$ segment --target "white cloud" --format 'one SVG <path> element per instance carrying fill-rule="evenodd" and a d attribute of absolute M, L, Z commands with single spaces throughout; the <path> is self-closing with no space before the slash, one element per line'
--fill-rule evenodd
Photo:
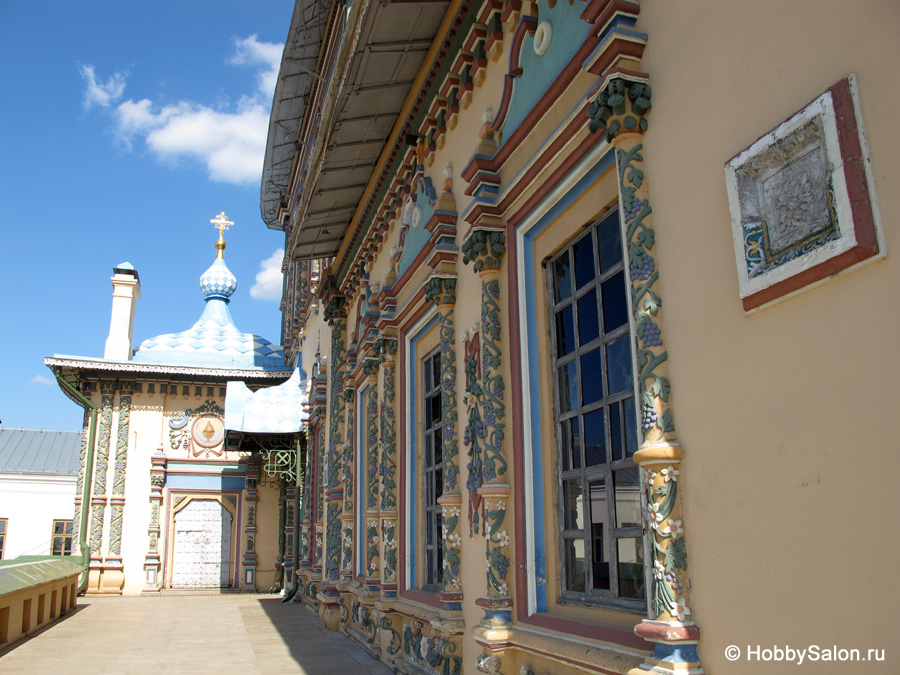
<path fill-rule="evenodd" d="M 154 110 L 152 102 L 147 100 L 123 102 L 115 111 L 116 137 L 130 150 L 135 137 L 143 137 L 147 147 L 159 160 L 177 164 L 179 159 L 193 159 L 205 163 L 210 179 L 217 182 L 246 183 L 259 181 L 268 126 L 269 110 L 245 97 L 239 103 L 235 112 L 220 111 L 204 106 L 184 102 Z"/>
<path fill-rule="evenodd" d="M 260 269 L 255 278 L 255 283 L 249 290 L 251 297 L 258 300 L 280 300 L 282 296 L 282 263 L 284 256 L 284 249 L 279 247 L 271 256 L 260 263 Z"/>
<path fill-rule="evenodd" d="M 31 383 L 38 384 L 45 386 L 51 386 L 54 384 L 54 380 L 45 376 L 41 375 L 36 375 L 31 381 Z"/>
<path fill-rule="evenodd" d="M 257 76 L 259 94 L 268 101 L 272 98 L 277 80 L 284 44 L 258 42 L 256 33 L 246 38 L 242 39 L 234 38 L 236 52 L 229 62 L 236 65 L 260 65 L 264 67 Z"/>
<path fill-rule="evenodd" d="M 233 104 L 213 107 L 189 101 L 180 101 L 172 105 L 159 106 L 149 99 L 125 100 L 110 111 L 113 117 L 113 132 L 118 142 L 130 152 L 136 140 L 143 140 L 151 154 L 159 161 L 177 166 L 181 160 L 197 161 L 205 165 L 210 179 L 217 182 L 245 184 L 259 181 L 261 173 L 267 135 L 270 106 L 280 63 L 283 45 L 258 41 L 255 34 L 243 39 L 234 39 L 235 53 L 229 60 L 231 64 L 258 68 L 257 90 L 250 95 L 243 95 Z M 98 84 L 92 65 L 81 68 L 88 87 L 85 94 L 86 107 L 98 106 L 108 108 L 122 97 L 125 84 L 124 77 L 117 73 L 104 85 Z"/>
<path fill-rule="evenodd" d="M 95 106 L 103 108 L 108 108 L 122 97 L 125 86 L 125 75 L 116 71 L 105 83 L 97 82 L 95 71 L 92 65 L 81 66 L 80 72 L 86 86 L 83 103 L 84 109 L 88 110 Z"/>

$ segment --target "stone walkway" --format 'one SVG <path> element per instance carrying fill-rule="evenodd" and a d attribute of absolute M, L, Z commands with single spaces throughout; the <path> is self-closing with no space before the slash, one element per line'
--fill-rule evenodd
<path fill-rule="evenodd" d="M 0 653 L 0 673 L 105 673 L 304 673 L 310 675 L 386 674 L 392 671 L 367 654 L 343 634 L 326 630 L 316 615 L 298 603 L 281 603 L 277 595 L 213 595 L 144 597 L 79 598 L 77 610 L 42 632 L 23 641 Z"/>

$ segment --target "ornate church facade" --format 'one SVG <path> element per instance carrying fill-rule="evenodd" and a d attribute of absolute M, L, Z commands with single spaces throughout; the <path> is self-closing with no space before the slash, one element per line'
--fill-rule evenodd
<path fill-rule="evenodd" d="M 297 446 L 293 443 L 283 452 L 243 441 L 244 433 L 230 439 L 226 425 L 226 394 L 229 387 L 244 387 L 246 400 L 253 390 L 304 392 L 298 375 L 285 366 L 282 350 L 259 336 L 236 329 L 228 304 L 238 282 L 225 264 L 223 230 L 230 224 L 222 213 L 214 222 L 219 228 L 216 259 L 199 280 L 205 304 L 199 320 L 188 330 L 147 339 L 132 350 L 134 318 L 140 291 L 139 273 L 127 262 L 114 268 L 111 324 L 103 358 L 56 355 L 45 359 L 65 393 L 85 410 L 79 474 L 77 481 L 73 541 L 86 561 L 88 574 L 83 576 L 80 589 L 92 593 L 128 594 L 157 593 L 164 589 L 220 588 L 259 591 L 280 588 L 287 543 L 285 536 L 286 509 L 292 509 Z M 244 409 L 236 410 L 232 420 L 236 428 L 244 426 Z M 252 417 L 259 431 L 266 431 L 264 413 Z"/>
<path fill-rule="evenodd" d="M 302 509 L 298 512 L 297 595 L 332 630 L 341 630 L 395 669 L 407 673 L 758 673 L 750 655 L 732 660 L 728 645 L 824 644 L 863 648 L 888 644 L 890 619 L 880 580 L 894 579 L 887 559 L 869 545 L 889 527 L 887 490 L 871 490 L 871 467 L 900 469 L 878 436 L 894 395 L 885 375 L 900 364 L 879 338 L 900 328 L 896 314 L 883 309 L 884 290 L 900 281 L 900 268 L 886 253 L 896 234 L 900 203 L 886 182 L 900 154 L 890 115 L 900 96 L 883 54 L 897 55 L 896 41 L 879 22 L 877 3 L 832 5 L 827 13 L 782 3 L 708 5 L 625 0 L 373 2 L 297 1 L 272 108 L 261 196 L 262 219 L 285 236 L 282 342 L 287 362 L 310 374 Z M 837 614 L 854 620 L 828 623 L 820 617 Z"/>

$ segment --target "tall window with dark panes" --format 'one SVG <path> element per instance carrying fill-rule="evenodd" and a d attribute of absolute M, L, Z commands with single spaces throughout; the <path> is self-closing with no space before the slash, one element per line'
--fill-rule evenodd
<path fill-rule="evenodd" d="M 0 518 L 0 559 L 4 559 L 5 547 L 5 541 L 7 529 L 8 519 L 4 518 Z"/>
<path fill-rule="evenodd" d="M 423 364 L 423 394 L 422 399 L 424 415 L 424 447 L 422 457 L 423 468 L 422 473 L 424 493 L 424 530 L 425 574 L 423 587 L 427 590 L 438 591 L 442 582 L 442 508 L 437 500 L 442 495 L 442 436 L 440 352 L 436 350 L 425 358 Z"/>
<path fill-rule="evenodd" d="M 645 586 L 640 474 L 633 458 L 638 446 L 632 351 L 626 276 L 618 212 L 614 212 L 591 224 L 585 232 L 547 262 L 555 398 L 558 463 L 557 481 L 560 541 L 560 601 L 588 602 L 638 608 L 644 605 Z"/>

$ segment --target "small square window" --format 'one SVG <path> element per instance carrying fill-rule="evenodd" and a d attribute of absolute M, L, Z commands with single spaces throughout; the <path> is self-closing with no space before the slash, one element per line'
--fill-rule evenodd
<path fill-rule="evenodd" d="M 154 394 L 155 392 L 155 383 L 148 383 L 147 389 L 147 393 L 150 394 Z"/>
<path fill-rule="evenodd" d="M 53 520 L 52 543 L 51 555 L 71 555 L 72 551 L 72 543 L 74 527 L 74 520 Z"/>

